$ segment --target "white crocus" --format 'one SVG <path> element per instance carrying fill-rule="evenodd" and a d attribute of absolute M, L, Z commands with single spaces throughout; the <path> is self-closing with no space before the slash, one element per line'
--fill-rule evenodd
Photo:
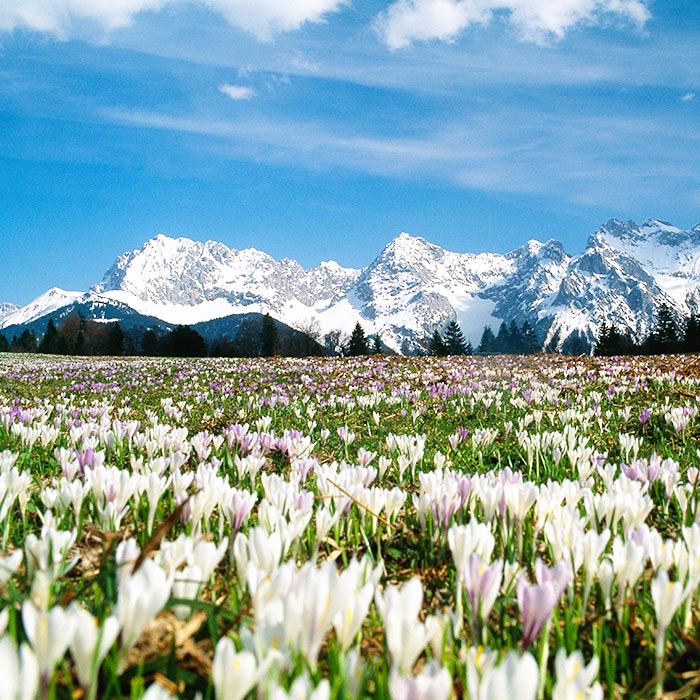
<path fill-rule="evenodd" d="M 658 626 L 656 637 L 656 651 L 655 655 L 657 684 L 657 697 L 661 696 L 663 692 L 663 660 L 665 655 L 666 633 L 674 615 L 688 595 L 690 590 L 688 586 L 684 586 L 678 582 L 670 582 L 667 571 L 662 568 L 651 582 L 651 594 L 656 614 Z"/>
<path fill-rule="evenodd" d="M 339 575 L 342 589 L 345 593 L 341 605 L 333 619 L 333 625 L 338 639 L 344 652 L 348 650 L 361 627 L 369 609 L 375 590 L 375 584 L 371 581 L 363 584 L 363 572 L 367 567 L 354 558 L 348 567 Z"/>
<path fill-rule="evenodd" d="M 387 647 L 393 664 L 401 674 L 409 674 L 418 657 L 422 652 L 429 640 L 430 634 L 425 624 L 418 619 L 422 604 L 423 591 L 420 579 L 413 577 L 400 588 L 390 585 L 382 593 L 378 592 L 375 597 L 375 602 L 384 623 Z"/>
<path fill-rule="evenodd" d="M 450 697 L 452 690 L 452 681 L 449 671 L 430 661 L 417 676 L 402 675 L 393 668 L 390 673 L 389 686 L 391 700 L 446 700 Z"/>
<path fill-rule="evenodd" d="M 76 604 L 72 604 L 68 609 L 75 623 L 77 632 L 73 636 L 69 646 L 71 654 L 75 663 L 75 671 L 82 688 L 86 690 L 88 699 L 95 697 L 97 675 L 99 668 L 107 653 L 114 643 L 119 632 L 120 627 L 119 622 L 115 616 L 109 616 L 101 623 L 90 613 Z"/>
<path fill-rule="evenodd" d="M 23 644 L 18 651 L 10 637 L 0 635 L 0 669 L 2 669 L 2 686 L 3 690 L 2 697 L 11 700 L 35 700 L 39 684 L 39 669 L 36 656 L 28 646 Z"/>
<path fill-rule="evenodd" d="M 258 680 L 258 670 L 255 656 L 249 651 L 237 652 L 231 639 L 223 636 L 219 641 L 216 648 L 212 665 L 212 679 L 217 700 L 242 700 L 255 685 Z"/>
<path fill-rule="evenodd" d="M 120 647 L 123 656 L 136 642 L 149 621 L 164 607 L 170 595 L 172 581 L 154 561 L 146 559 L 135 573 L 128 572 L 119 579 L 118 586 L 117 604 L 115 612 L 121 626 Z"/>
<path fill-rule="evenodd" d="M 42 683 L 47 683 L 56 665 L 62 658 L 72 639 L 75 629 L 75 619 L 62 608 L 57 606 L 47 611 L 38 609 L 30 600 L 25 600 L 22 606 L 22 622 L 27 637 L 36 656 Z"/>
<path fill-rule="evenodd" d="M 555 658 L 556 682 L 552 691 L 552 700 L 603 700 L 603 691 L 600 683 L 596 681 L 599 664 L 597 657 L 593 657 L 586 666 L 582 653 L 578 650 L 567 656 L 565 648 L 560 648 Z"/>
<path fill-rule="evenodd" d="M 537 663 L 532 655 L 527 652 L 521 656 L 511 649 L 506 655 L 503 661 L 497 666 L 490 669 L 482 675 L 480 687 L 479 700 L 503 700 L 507 698 L 518 698 L 518 700 L 534 700 L 537 693 L 539 672 Z"/>
<path fill-rule="evenodd" d="M 4 585 L 17 570 L 22 562 L 23 556 L 22 550 L 17 549 L 7 555 L 0 556 L 0 585 Z"/>
<path fill-rule="evenodd" d="M 271 690 L 267 700 L 329 700 L 330 696 L 330 685 L 327 679 L 324 679 L 314 688 L 308 676 L 304 675 L 295 679 L 288 692 L 276 685 Z"/>

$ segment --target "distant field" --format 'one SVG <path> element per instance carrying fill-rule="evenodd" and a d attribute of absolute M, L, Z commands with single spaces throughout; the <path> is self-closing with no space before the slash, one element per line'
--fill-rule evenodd
<path fill-rule="evenodd" d="M 0 670 L 10 698 L 194 698 L 430 699 L 696 697 L 700 692 L 700 501 L 698 497 L 700 360 L 693 356 L 613 358 L 534 356 L 232 360 L 79 359 L 3 354 L 0 360 Z"/>

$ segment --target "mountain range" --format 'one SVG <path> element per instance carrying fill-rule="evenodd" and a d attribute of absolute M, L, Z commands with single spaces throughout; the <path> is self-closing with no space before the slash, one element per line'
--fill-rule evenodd
<path fill-rule="evenodd" d="M 485 324 L 497 329 L 501 322 L 531 323 L 545 348 L 562 350 L 573 339 L 591 346 L 603 320 L 641 340 L 654 326 L 660 305 L 667 304 L 679 319 L 700 306 L 700 224 L 686 231 L 658 219 L 639 224 L 612 219 L 590 236 L 582 253 L 570 256 L 556 239 L 544 243 L 532 240 L 508 254 L 450 252 L 422 238 L 400 233 L 364 269 L 347 268 L 331 261 L 307 270 L 291 258 L 278 260 L 256 249 L 235 250 L 215 241 L 201 242 L 158 234 L 139 249 L 120 255 L 97 284 L 85 292 L 52 288 L 24 307 L 0 303 L 0 329 L 7 337 L 30 326 L 41 334 L 49 318 L 59 320 L 75 310 L 87 317 L 148 327 L 199 324 L 216 320 L 232 323 L 241 315 L 267 313 L 291 327 L 317 330 L 321 336 L 336 330 L 347 335 L 359 320 L 368 335 L 379 333 L 385 345 L 406 355 L 424 350 L 428 337 L 455 318 L 468 339 L 477 344 Z"/>

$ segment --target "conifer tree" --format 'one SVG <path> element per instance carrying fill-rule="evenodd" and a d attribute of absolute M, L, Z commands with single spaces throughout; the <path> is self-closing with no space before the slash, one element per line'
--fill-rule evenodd
<path fill-rule="evenodd" d="M 495 348 L 497 352 L 507 354 L 512 352 L 510 333 L 509 328 L 504 320 L 500 325 L 495 341 Z"/>
<path fill-rule="evenodd" d="M 59 341 L 60 337 L 53 319 L 49 319 L 44 335 L 39 343 L 38 350 L 40 353 L 53 354 L 59 354 Z"/>
<path fill-rule="evenodd" d="M 445 342 L 437 329 L 436 329 L 433 334 L 429 342 L 428 347 L 428 354 L 432 356 L 444 356 L 447 354 L 447 350 Z"/>
<path fill-rule="evenodd" d="M 659 308 L 657 316 L 657 323 L 648 340 L 649 349 L 653 352 L 664 353 L 674 352 L 678 350 L 679 340 L 679 334 L 677 325 L 670 306 L 666 303 L 662 303 Z"/>
<path fill-rule="evenodd" d="M 700 316 L 695 312 L 692 311 L 686 322 L 684 330 L 683 347 L 685 352 L 700 352 Z"/>
<path fill-rule="evenodd" d="M 465 355 L 467 350 L 465 338 L 459 326 L 455 320 L 451 320 L 447 325 L 444 332 L 443 339 L 447 355 Z"/>
<path fill-rule="evenodd" d="M 537 335 L 531 324 L 527 320 L 521 325 L 522 347 L 521 352 L 524 354 L 533 354 L 538 352 L 541 348 Z"/>
<path fill-rule="evenodd" d="M 277 328 L 274 321 L 268 312 L 263 318 L 260 343 L 261 347 L 261 355 L 264 357 L 270 357 L 275 355 L 278 351 L 279 342 Z"/>
<path fill-rule="evenodd" d="M 495 337 L 491 327 L 487 325 L 484 328 L 480 342 L 478 348 L 478 353 L 492 353 L 496 351 L 495 344 Z"/>
<path fill-rule="evenodd" d="M 367 339 L 364 330 L 358 320 L 348 341 L 346 354 L 349 356 L 359 356 L 368 354 L 369 350 Z"/>

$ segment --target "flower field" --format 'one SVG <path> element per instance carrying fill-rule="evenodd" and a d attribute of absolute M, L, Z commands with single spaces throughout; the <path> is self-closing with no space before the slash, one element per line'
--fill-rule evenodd
<path fill-rule="evenodd" d="M 473 700 L 697 697 L 700 693 L 700 418 L 700 365 L 696 357 L 618 358 L 517 357 L 288 359 L 246 360 L 72 359 L 4 354 L 0 360 L 0 696 L 11 700 L 100 698 L 307 699 Z"/>

